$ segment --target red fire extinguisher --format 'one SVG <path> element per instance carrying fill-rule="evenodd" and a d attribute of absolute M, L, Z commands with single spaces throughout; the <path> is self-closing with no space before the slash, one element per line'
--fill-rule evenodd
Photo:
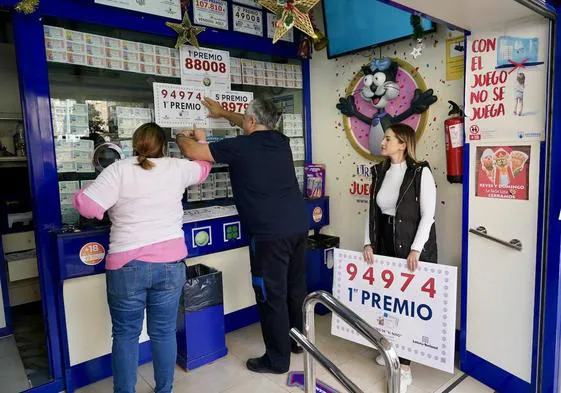
<path fill-rule="evenodd" d="M 463 155 L 464 133 L 464 114 L 460 107 L 453 101 L 447 101 L 450 105 L 450 110 L 448 115 L 453 117 L 448 118 L 445 122 L 446 157 L 447 161 L 447 180 L 451 183 L 462 183 L 462 165 Z"/>

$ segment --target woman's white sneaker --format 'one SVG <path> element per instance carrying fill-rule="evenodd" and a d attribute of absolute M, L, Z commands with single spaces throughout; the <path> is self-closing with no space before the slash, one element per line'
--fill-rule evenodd
<path fill-rule="evenodd" d="M 406 393 L 408 389 L 408 388 L 412 383 L 412 373 L 410 367 L 401 367 L 400 370 L 400 393 Z"/>

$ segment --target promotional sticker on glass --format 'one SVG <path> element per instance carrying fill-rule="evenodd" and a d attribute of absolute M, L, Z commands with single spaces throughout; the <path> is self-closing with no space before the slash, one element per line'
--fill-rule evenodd
<path fill-rule="evenodd" d="M 225 51 L 203 48 L 198 49 L 192 46 L 185 46 L 180 49 L 181 79 L 183 85 L 191 86 L 204 89 L 231 90 L 230 65 L 230 59 L 229 52 Z"/>
<path fill-rule="evenodd" d="M 228 3 L 223 0 L 194 0 L 193 5 L 194 23 L 198 25 L 216 28 L 226 30 L 229 28 L 228 19 Z"/>
<path fill-rule="evenodd" d="M 204 90 L 181 85 L 153 83 L 154 97 L 155 122 L 163 127 L 183 127 L 187 128 L 195 125 L 200 128 L 209 128 L 209 122 L 207 116 L 208 112 L 201 102 L 205 95 Z"/>

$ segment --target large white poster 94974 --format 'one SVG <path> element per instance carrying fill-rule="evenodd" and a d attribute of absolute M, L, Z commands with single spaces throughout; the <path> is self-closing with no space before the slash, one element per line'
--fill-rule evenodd
<path fill-rule="evenodd" d="M 334 249 L 334 276 L 333 293 L 335 297 L 384 335 L 393 345 L 398 355 L 409 360 L 451 373 L 454 372 L 457 268 L 455 267 L 421 262 L 417 271 L 413 272 L 408 271 L 406 260 L 375 255 L 373 264 L 367 264 L 364 259 L 362 253 L 338 249 Z M 371 346 L 366 340 L 338 317 L 333 314 L 332 325 L 332 334 L 360 344 Z"/>

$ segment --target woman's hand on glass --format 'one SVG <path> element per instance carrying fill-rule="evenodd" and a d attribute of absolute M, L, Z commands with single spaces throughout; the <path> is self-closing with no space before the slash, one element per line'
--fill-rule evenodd
<path fill-rule="evenodd" d="M 419 262 L 420 252 L 415 250 L 411 250 L 409 254 L 407 259 L 408 269 L 412 272 L 416 271 L 418 268 Z"/>
<path fill-rule="evenodd" d="M 371 245 L 365 245 L 363 249 L 363 254 L 365 261 L 369 264 L 373 264 L 374 260 L 374 251 Z"/>

